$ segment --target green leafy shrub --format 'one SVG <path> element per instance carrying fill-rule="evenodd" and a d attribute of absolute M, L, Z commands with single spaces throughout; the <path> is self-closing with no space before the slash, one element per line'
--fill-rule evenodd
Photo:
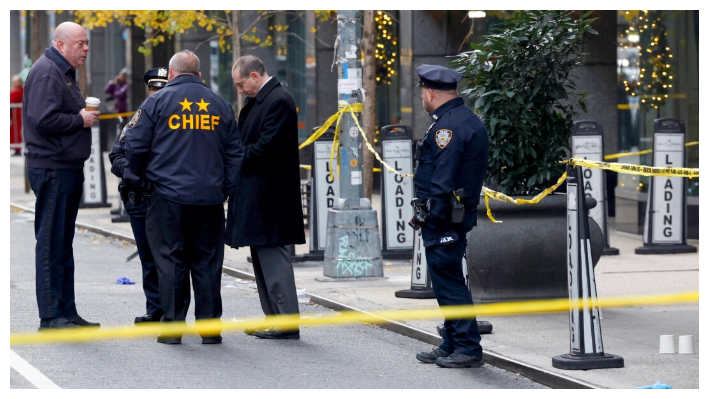
<path fill-rule="evenodd" d="M 584 33 L 598 34 L 590 25 L 595 19 L 587 19 L 589 12 L 576 19 L 571 11 L 524 11 L 515 13 L 511 19 L 498 26 L 492 34 L 485 36 L 484 45 L 471 44 L 473 50 L 458 54 L 451 65 L 463 75 L 464 87 L 461 94 L 474 100 L 474 109 L 487 128 L 490 140 L 490 150 L 486 186 L 509 195 L 534 195 L 555 183 L 564 170 L 564 165 L 559 163 L 567 154 L 574 119 L 580 109 L 586 112 L 585 92 L 578 93 L 572 80 L 571 71 L 582 62 L 581 44 Z"/>

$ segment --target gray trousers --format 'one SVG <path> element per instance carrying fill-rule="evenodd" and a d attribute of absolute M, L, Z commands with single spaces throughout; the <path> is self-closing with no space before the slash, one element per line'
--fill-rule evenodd
<path fill-rule="evenodd" d="M 261 304 L 265 315 L 294 314 L 299 314 L 299 310 L 293 268 L 290 258 L 290 254 L 285 246 L 270 247 L 266 246 L 250 246 L 254 272 Z"/>

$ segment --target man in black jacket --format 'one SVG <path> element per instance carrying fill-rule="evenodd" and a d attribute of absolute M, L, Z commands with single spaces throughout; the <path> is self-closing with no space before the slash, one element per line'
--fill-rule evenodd
<path fill-rule="evenodd" d="M 203 84 L 199 70 L 199 59 L 192 51 L 182 50 L 170 59 L 167 86 L 144 101 L 126 128 L 125 146 L 128 169 L 122 177 L 134 186 L 145 187 L 147 181 L 152 187 L 146 221 L 146 232 L 150 248 L 157 264 L 162 320 L 184 322 L 189 305 L 191 275 L 194 289 L 196 319 L 218 319 L 222 316 L 221 285 L 221 273 L 224 255 L 224 204 L 226 194 L 234 191 L 233 187 L 240 160 L 240 146 L 234 111 L 229 103 Z M 160 335 L 157 342 L 168 344 L 181 344 L 181 335 Z M 221 334 L 202 334 L 202 344 L 217 344 L 222 342 Z"/>
<path fill-rule="evenodd" d="M 90 154 L 91 140 L 91 127 L 98 123 L 99 111 L 85 111 L 85 102 L 76 80 L 76 69 L 85 63 L 89 48 L 88 34 L 83 27 L 71 22 L 64 22 L 55 29 L 52 44 L 34 64 L 26 79 L 23 103 L 23 116 L 26 145 L 25 151 L 30 185 L 36 196 L 35 212 L 36 256 L 36 296 L 41 320 L 39 330 L 84 326 L 97 328 L 100 324 L 88 322 L 79 316 L 76 309 L 74 290 L 74 259 L 72 246 L 76 219 L 83 189 L 83 167 Z"/>
<path fill-rule="evenodd" d="M 238 125 L 244 152 L 237 193 L 230 193 L 228 209 L 226 243 L 232 247 L 250 246 L 252 261 L 262 309 L 267 316 L 283 314 L 299 314 L 293 268 L 286 245 L 305 243 L 300 187 L 297 121 L 296 108 L 292 97 L 275 77 L 269 77 L 261 60 L 254 56 L 245 56 L 237 60 L 232 69 L 232 78 L 239 93 L 247 96 L 245 106 L 240 112 Z M 245 331 L 260 338 L 299 339 L 299 329 L 285 331 L 274 327 Z"/>

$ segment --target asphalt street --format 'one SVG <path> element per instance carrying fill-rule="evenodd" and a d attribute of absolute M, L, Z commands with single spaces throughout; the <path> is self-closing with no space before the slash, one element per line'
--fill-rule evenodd
<path fill-rule="evenodd" d="M 160 345 L 153 339 L 114 340 L 79 344 L 37 345 L 10 347 L 18 357 L 11 357 L 10 388 L 34 388 L 53 384 L 61 388 L 399 388 L 503 388 L 530 389 L 546 387 L 516 374 L 487 365 L 480 369 L 446 369 L 418 362 L 414 356 L 416 352 L 431 349 L 431 345 L 370 325 L 357 324 L 344 327 L 302 328 L 300 341 L 263 340 L 238 332 L 225 333 L 222 345 L 202 345 L 199 336 L 185 335 L 182 345 Z M 136 249 L 133 245 L 78 229 L 74 240 L 76 301 L 79 314 L 88 320 L 100 322 L 104 326 L 130 325 L 135 317 L 145 312 L 138 258 L 126 263 L 126 258 Z M 11 303 L 10 332 L 35 331 L 39 324 L 35 298 L 33 213 L 10 212 Z M 262 316 L 255 283 L 222 275 L 223 320 L 236 320 Z M 332 313 L 329 309 L 310 303 L 300 303 L 301 313 Z M 134 281 L 135 285 L 118 285 L 115 280 L 124 276 Z M 192 307 L 187 322 L 194 320 Z"/>

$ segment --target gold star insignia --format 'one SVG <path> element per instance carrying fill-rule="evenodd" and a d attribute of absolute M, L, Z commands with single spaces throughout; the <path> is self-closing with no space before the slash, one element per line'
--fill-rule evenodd
<path fill-rule="evenodd" d="M 198 111 L 202 111 L 203 110 L 206 112 L 208 112 L 207 106 L 211 103 L 206 103 L 202 98 L 201 101 L 197 103 L 196 103 L 199 107 Z"/>
<path fill-rule="evenodd" d="M 185 98 L 183 102 L 179 102 L 179 104 L 183 106 L 182 111 L 183 111 L 187 110 L 191 112 L 191 106 L 193 103 L 194 102 L 190 102 Z"/>

